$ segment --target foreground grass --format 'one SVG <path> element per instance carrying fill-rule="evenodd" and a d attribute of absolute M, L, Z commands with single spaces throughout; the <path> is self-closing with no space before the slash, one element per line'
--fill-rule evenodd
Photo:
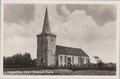
<path fill-rule="evenodd" d="M 47 70 L 43 69 L 45 70 L 13 70 L 15 71 L 8 70 L 7 72 L 7 70 L 2 73 L 5 75 L 115 75 L 116 73 L 116 71 L 102 70 L 82 70 L 74 71 L 67 69 L 45 69 Z"/>

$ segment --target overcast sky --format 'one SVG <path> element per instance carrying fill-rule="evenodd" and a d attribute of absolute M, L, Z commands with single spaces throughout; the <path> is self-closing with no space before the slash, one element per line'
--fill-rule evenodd
<path fill-rule="evenodd" d="M 62 5 L 62 4 L 57 5 L 53 4 L 55 5 L 48 5 L 47 4 L 50 21 L 51 27 L 52 32 L 57 35 L 57 45 L 69 46 L 70 47 L 82 48 L 91 58 L 94 56 L 98 56 L 105 62 L 116 62 L 116 6 L 114 5 L 101 5 L 103 4 L 98 5 L 88 4 L 90 5 L 84 4 L 66 4 Z M 45 10 L 46 5 L 42 5 L 24 4 L 5 4 L 4 9 L 4 56 L 10 56 L 14 55 L 12 54 L 29 52 L 31 54 L 32 58 L 36 58 L 37 52 L 36 53 L 37 47 L 37 39 L 36 35 L 41 33 L 42 29 L 43 22 Z"/>

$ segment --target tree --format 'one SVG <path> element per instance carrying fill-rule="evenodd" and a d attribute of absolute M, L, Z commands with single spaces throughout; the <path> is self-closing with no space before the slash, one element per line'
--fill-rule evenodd
<path fill-rule="evenodd" d="M 31 67 L 36 66 L 36 64 L 35 60 L 32 60 L 30 53 L 27 53 L 26 51 L 26 53 L 22 55 L 21 53 L 16 54 L 10 57 L 4 57 L 4 67 L 11 67 L 9 68 L 13 67 L 15 68 L 26 67 Z"/>
<path fill-rule="evenodd" d="M 95 58 L 97 62 L 97 66 L 100 67 L 103 65 L 103 61 L 99 58 L 101 57 L 95 56 L 93 57 Z"/>

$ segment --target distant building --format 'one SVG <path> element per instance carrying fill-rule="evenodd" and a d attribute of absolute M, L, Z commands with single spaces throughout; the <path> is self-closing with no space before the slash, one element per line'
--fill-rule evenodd
<path fill-rule="evenodd" d="M 47 7 L 46 9 L 44 21 L 42 32 L 40 35 L 37 35 L 37 67 L 45 66 L 49 67 L 50 66 L 63 66 L 61 67 L 66 66 L 75 65 L 80 67 L 82 64 L 86 64 L 90 63 L 89 57 L 82 49 L 69 47 L 62 46 L 56 45 L 56 35 L 52 34 L 50 27 L 48 14 Z"/>

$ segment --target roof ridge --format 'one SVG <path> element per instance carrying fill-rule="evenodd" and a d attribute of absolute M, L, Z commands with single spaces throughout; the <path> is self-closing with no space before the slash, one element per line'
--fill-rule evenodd
<path fill-rule="evenodd" d="M 82 48 L 79 48 L 67 46 L 55 45 L 58 46 L 69 48 L 80 49 L 82 50 Z"/>

